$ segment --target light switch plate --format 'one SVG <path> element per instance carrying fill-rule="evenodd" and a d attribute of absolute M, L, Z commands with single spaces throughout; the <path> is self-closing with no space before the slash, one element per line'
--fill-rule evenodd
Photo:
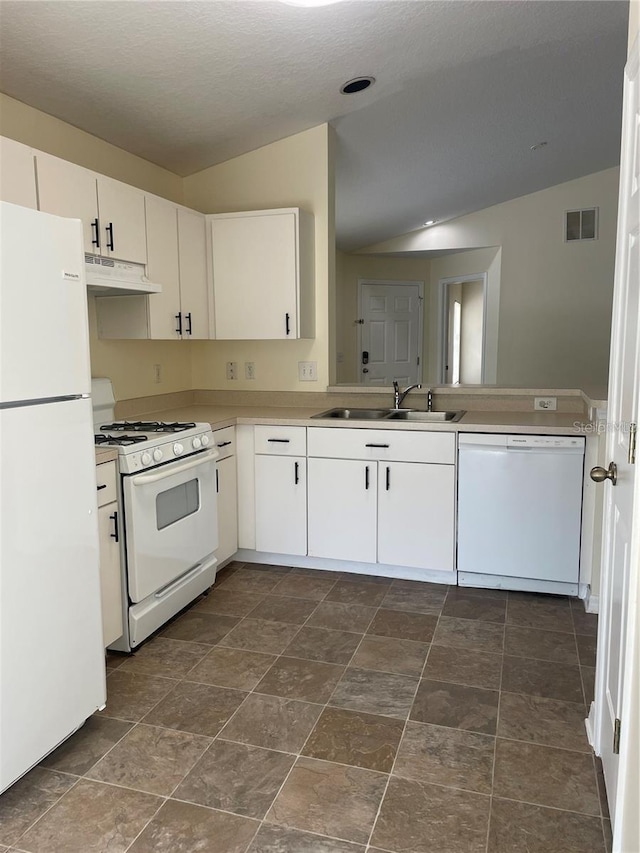
<path fill-rule="evenodd" d="M 313 361 L 304 362 L 300 361 L 298 363 L 299 381 L 317 381 L 317 362 Z"/>

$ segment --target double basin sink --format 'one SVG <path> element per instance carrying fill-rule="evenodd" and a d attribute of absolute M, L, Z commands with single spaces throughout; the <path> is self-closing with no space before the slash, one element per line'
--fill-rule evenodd
<path fill-rule="evenodd" d="M 466 411 L 430 411 L 411 409 L 380 409 L 358 408 L 334 408 L 321 413 L 311 416 L 316 419 L 365 420 L 410 421 L 426 423 L 456 422 L 460 420 Z"/>

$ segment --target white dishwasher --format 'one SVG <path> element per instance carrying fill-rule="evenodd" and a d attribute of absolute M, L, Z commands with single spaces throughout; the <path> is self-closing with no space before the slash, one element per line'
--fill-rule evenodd
<path fill-rule="evenodd" d="M 458 545 L 457 564 L 459 585 L 510 589 L 572 595 L 578 595 L 583 477 L 585 437 L 533 435 L 459 434 L 458 496 Z"/>

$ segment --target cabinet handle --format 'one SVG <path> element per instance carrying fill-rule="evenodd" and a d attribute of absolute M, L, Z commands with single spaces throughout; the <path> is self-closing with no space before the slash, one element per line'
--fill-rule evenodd
<path fill-rule="evenodd" d="M 290 314 L 286 312 L 285 317 L 285 321 L 286 335 L 289 336 L 290 332 Z"/>
<path fill-rule="evenodd" d="M 106 488 L 107 486 L 107 484 L 102 484 L 97 486 L 97 490 L 99 491 Z"/>
<path fill-rule="evenodd" d="M 190 335 L 192 334 L 192 316 L 191 312 L 190 312 L 185 315 L 185 318 L 187 322 L 187 326 L 186 333 Z"/>
<path fill-rule="evenodd" d="M 274 443 L 290 443 L 290 439 L 275 438 L 271 438 L 267 440 L 269 441 L 267 442 Z"/>
<path fill-rule="evenodd" d="M 179 312 L 175 316 L 178 325 L 177 326 L 176 330 L 175 330 L 177 334 L 182 335 L 182 314 L 183 313 Z"/>
<path fill-rule="evenodd" d="M 216 475 L 216 493 L 219 493 L 219 472 L 217 468 L 215 473 Z"/>
<path fill-rule="evenodd" d="M 369 478 L 369 466 L 365 466 L 365 489 L 368 490 L 370 485 Z"/>
<path fill-rule="evenodd" d="M 295 461 L 294 466 L 294 483 L 296 486 L 299 482 L 299 463 Z"/>
<path fill-rule="evenodd" d="M 220 448 L 230 445 L 233 442 L 229 441 L 225 441 L 220 443 L 219 444 L 218 442 L 216 446 Z"/>
<path fill-rule="evenodd" d="M 91 223 L 91 227 L 93 232 L 92 245 L 99 249 L 100 248 L 99 225 L 99 221 L 96 217 Z"/>
<path fill-rule="evenodd" d="M 386 490 L 389 491 L 390 489 L 390 467 L 386 467 Z"/>
<path fill-rule="evenodd" d="M 114 533 L 110 533 L 110 537 L 114 539 L 116 543 L 119 542 L 118 514 L 119 513 L 115 512 L 109 517 L 114 523 Z"/>
<path fill-rule="evenodd" d="M 111 222 L 106 226 L 107 240 L 107 249 L 115 252 L 113 223 Z"/>
<path fill-rule="evenodd" d="M 383 444 L 369 443 L 365 445 L 365 447 L 370 448 L 380 448 L 387 449 L 391 446 L 388 444 Z"/>

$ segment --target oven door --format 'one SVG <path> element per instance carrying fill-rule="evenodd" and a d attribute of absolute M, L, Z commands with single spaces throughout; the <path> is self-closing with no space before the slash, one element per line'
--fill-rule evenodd
<path fill-rule="evenodd" d="M 218 544 L 215 463 L 218 454 L 216 450 L 203 452 L 140 474 L 124 476 L 123 481 L 127 570 L 129 595 L 133 602 L 139 602 L 174 581 L 214 551 Z"/>

